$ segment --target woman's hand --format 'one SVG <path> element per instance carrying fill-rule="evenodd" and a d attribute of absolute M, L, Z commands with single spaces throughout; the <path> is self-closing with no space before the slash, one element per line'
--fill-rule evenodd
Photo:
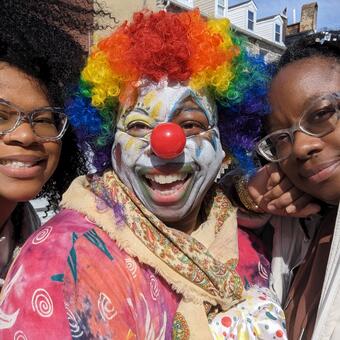
<path fill-rule="evenodd" d="M 314 198 L 295 187 L 292 183 L 279 168 L 275 163 L 271 163 L 264 166 L 249 180 L 248 187 L 249 194 L 253 201 L 259 206 L 259 210 L 272 214 L 277 215 L 299 217 L 305 217 L 316 213 L 320 210 L 320 206 L 313 202 Z"/>

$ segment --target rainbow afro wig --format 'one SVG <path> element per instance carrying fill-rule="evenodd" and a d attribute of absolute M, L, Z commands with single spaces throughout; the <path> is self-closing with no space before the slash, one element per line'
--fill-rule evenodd
<path fill-rule="evenodd" d="M 249 173 L 253 168 L 252 158 L 250 152 L 254 146 L 254 140 L 259 136 L 263 117 L 267 112 L 266 94 L 271 71 L 261 56 L 252 56 L 245 49 L 246 42 L 235 36 L 227 19 L 215 19 L 205 20 L 197 9 L 189 12 L 173 13 L 162 11 L 155 13 L 146 11 L 136 13 L 131 23 L 125 22 L 108 37 L 100 41 L 89 57 L 86 65 L 82 72 L 78 90 L 66 109 L 70 122 L 78 133 L 79 145 L 85 149 L 90 147 L 93 152 L 92 163 L 99 172 L 110 166 L 111 160 L 110 149 L 113 143 L 116 117 L 119 106 L 132 105 L 137 96 L 139 80 L 158 82 L 165 78 L 170 82 L 188 85 L 195 90 L 208 89 L 218 106 L 219 122 L 222 143 L 234 157 L 245 171 Z"/>

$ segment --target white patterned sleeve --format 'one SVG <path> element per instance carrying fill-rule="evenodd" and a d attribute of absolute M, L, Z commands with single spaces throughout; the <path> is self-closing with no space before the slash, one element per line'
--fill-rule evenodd
<path fill-rule="evenodd" d="M 285 318 L 284 313 L 275 294 L 267 288 L 253 286 L 249 289 L 244 291 L 243 298 L 241 302 L 227 311 L 218 314 L 210 321 L 210 329 L 215 340 L 233 339 L 246 340 L 265 340 L 270 339 L 283 340 L 287 340 Z"/>

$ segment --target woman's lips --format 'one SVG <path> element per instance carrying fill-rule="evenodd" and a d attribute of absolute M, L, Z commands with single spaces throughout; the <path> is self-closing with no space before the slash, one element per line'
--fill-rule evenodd
<path fill-rule="evenodd" d="M 36 177 L 40 175 L 44 171 L 46 164 L 46 158 L 26 157 L 21 157 L 15 158 L 11 157 L 4 159 L 4 158 L 0 160 L 0 173 L 8 177 L 20 179 L 27 179 Z"/>
<path fill-rule="evenodd" d="M 326 180 L 333 175 L 333 174 L 337 169 L 340 164 L 340 160 L 336 160 L 338 161 L 334 161 L 323 164 L 314 169 L 308 171 L 311 173 L 304 176 L 310 181 L 316 184 L 322 182 Z"/>

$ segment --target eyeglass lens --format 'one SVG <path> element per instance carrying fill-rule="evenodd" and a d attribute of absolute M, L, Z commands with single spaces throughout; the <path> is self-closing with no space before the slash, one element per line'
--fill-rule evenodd
<path fill-rule="evenodd" d="M 300 123 L 300 127 L 305 131 L 313 135 L 320 136 L 325 135 L 329 133 L 335 129 L 337 123 L 338 117 L 339 104 L 338 101 L 331 97 L 321 99 L 317 102 L 306 112 L 302 118 Z"/>
<path fill-rule="evenodd" d="M 60 134 L 64 127 L 66 123 L 66 117 L 63 113 L 49 109 L 42 109 L 31 114 L 31 125 L 34 132 L 38 137 L 45 138 L 51 138 L 56 137 Z M 20 118 L 20 113 L 17 109 L 10 106 L 5 103 L 0 103 L 0 133 L 4 133 L 11 130 L 15 127 L 17 123 Z"/>
<path fill-rule="evenodd" d="M 289 156 L 290 152 L 291 152 L 292 146 L 291 138 L 289 134 L 290 133 L 283 132 L 278 134 L 274 134 L 271 136 L 269 136 L 259 144 L 259 147 L 264 154 L 270 159 L 276 160 L 277 159 L 281 159 Z"/>
<path fill-rule="evenodd" d="M 313 104 L 303 115 L 300 121 L 299 126 L 303 132 L 313 136 L 320 137 L 324 136 L 333 131 L 336 127 L 339 117 L 339 97 L 335 96 L 325 96 L 313 103 Z M 261 141 L 258 146 L 262 153 L 267 156 L 271 160 L 279 160 L 287 158 L 290 154 L 292 150 L 293 142 L 291 134 L 287 131 L 278 131 L 278 133 L 272 133 Z"/>

